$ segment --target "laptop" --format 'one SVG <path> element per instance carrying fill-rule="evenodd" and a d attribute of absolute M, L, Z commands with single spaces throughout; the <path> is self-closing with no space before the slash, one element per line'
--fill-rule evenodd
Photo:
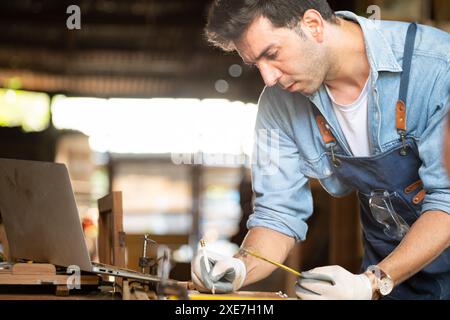
<path fill-rule="evenodd" d="M 84 271 L 150 281 L 161 281 L 158 277 L 108 265 L 92 262 L 89 255 L 67 168 L 64 164 L 0 158 L 0 211 L 3 221 L 10 248 L 11 260 L 21 259 L 44 263 L 50 263 L 61 267 L 77 266 Z"/>

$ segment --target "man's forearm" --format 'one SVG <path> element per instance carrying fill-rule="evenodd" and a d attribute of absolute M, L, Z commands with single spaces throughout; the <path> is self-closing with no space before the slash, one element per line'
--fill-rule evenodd
<path fill-rule="evenodd" d="M 270 259 L 281 263 L 284 262 L 295 243 L 294 239 L 281 233 L 265 228 L 257 227 L 259 228 L 254 228 L 249 231 L 241 246 L 241 247 L 250 249 Z M 248 255 L 239 253 L 234 257 L 236 257 L 244 261 L 247 271 L 247 275 L 244 286 L 257 282 L 267 277 L 277 268 L 273 265 Z"/>
<path fill-rule="evenodd" d="M 378 265 L 381 269 L 392 277 L 396 285 L 406 280 L 421 270 L 434 260 L 446 249 L 450 246 L 450 215 L 444 212 L 438 211 L 429 211 L 422 215 L 412 227 L 399 246 L 386 258 Z"/>

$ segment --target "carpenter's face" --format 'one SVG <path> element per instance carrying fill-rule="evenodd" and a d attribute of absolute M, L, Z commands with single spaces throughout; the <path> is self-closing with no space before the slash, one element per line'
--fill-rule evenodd
<path fill-rule="evenodd" d="M 257 66 L 266 85 L 271 86 L 278 85 L 284 89 L 293 92 L 299 92 L 305 95 L 310 95 L 317 91 L 325 80 L 328 69 L 328 62 L 326 58 L 326 51 L 323 44 L 317 42 L 309 33 L 300 33 L 300 23 L 295 29 L 274 27 L 270 20 L 264 17 L 260 17 L 255 19 L 240 39 L 235 44 L 237 50 L 245 63 Z"/>

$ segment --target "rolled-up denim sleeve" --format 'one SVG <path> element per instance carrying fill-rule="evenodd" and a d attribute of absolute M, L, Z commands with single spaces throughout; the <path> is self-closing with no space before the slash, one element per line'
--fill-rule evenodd
<path fill-rule="evenodd" d="M 419 153 L 423 163 L 419 171 L 419 174 L 423 182 L 426 193 L 422 209 L 422 213 L 429 211 L 442 211 L 450 214 L 450 181 L 447 174 L 444 163 L 444 137 L 446 121 L 445 121 L 449 111 L 450 83 L 450 63 L 448 63 L 446 68 L 443 69 L 434 87 L 430 100 L 427 126 L 420 139 L 419 146 Z"/>
<path fill-rule="evenodd" d="M 260 99 L 257 119 L 255 129 L 255 147 L 253 152 L 252 169 L 252 178 L 254 191 L 256 196 L 254 210 L 247 223 L 249 229 L 256 227 L 265 227 L 292 237 L 298 241 L 306 239 L 307 227 L 306 220 L 311 216 L 313 209 L 312 198 L 308 179 L 299 171 L 299 153 L 294 140 L 286 126 L 287 113 L 283 112 L 283 106 L 275 105 L 269 93 L 265 91 Z"/>

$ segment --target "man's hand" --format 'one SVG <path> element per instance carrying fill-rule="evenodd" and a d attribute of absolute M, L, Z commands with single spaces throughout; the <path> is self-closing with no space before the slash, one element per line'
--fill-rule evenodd
<path fill-rule="evenodd" d="M 299 278 L 295 289 L 298 297 L 303 300 L 371 300 L 373 294 L 371 281 L 368 276 L 364 274 L 356 275 L 351 273 L 339 266 L 328 266 L 326 267 L 316 268 L 307 272 L 303 272 L 304 278 Z M 326 282 L 310 279 L 306 279 L 312 274 L 321 274 L 326 275 L 333 279 L 335 283 L 334 286 Z"/>
<path fill-rule="evenodd" d="M 243 285 L 246 275 L 246 268 L 244 262 L 239 259 L 220 255 L 213 252 L 207 251 L 208 260 L 210 272 L 207 271 L 203 255 L 200 251 L 194 259 L 191 265 L 191 274 L 193 282 L 198 290 L 202 292 L 227 293 L 237 291 Z"/>

